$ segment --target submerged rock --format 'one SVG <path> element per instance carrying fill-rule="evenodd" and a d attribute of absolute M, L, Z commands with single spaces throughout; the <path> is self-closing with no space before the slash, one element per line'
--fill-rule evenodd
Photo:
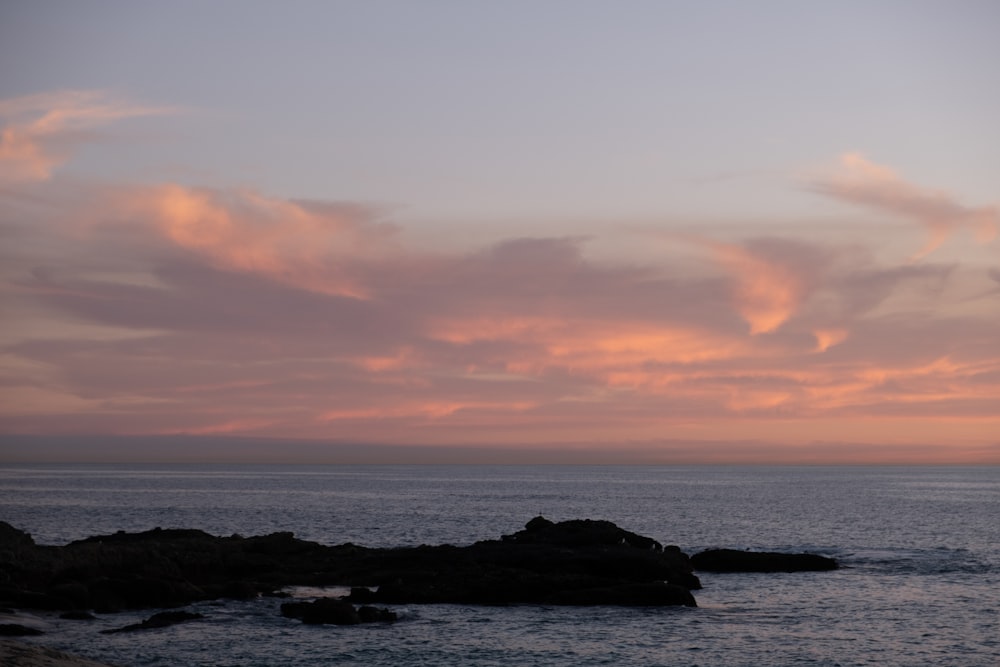
<path fill-rule="evenodd" d="M 755 552 L 729 549 L 712 549 L 695 554 L 690 561 L 696 570 L 715 572 L 758 572 L 767 573 L 813 571 L 826 571 L 838 569 L 839 565 L 835 559 L 816 554 L 808 553 Z"/>
<path fill-rule="evenodd" d="M 110 634 L 162 628 L 190 621 L 205 618 L 202 614 L 183 611 L 168 611 L 155 614 L 139 623 L 127 625 L 120 628 L 100 631 L 103 634 Z"/>
<path fill-rule="evenodd" d="M 307 624 L 319 624 L 352 625 L 375 622 L 389 622 L 397 620 L 397 614 L 387 609 L 382 609 L 371 606 L 363 606 L 357 609 L 348 601 L 337 598 L 321 598 L 311 602 L 297 602 L 285 603 L 281 605 L 281 614 L 286 617 L 295 618 Z"/>
<path fill-rule="evenodd" d="M 393 622 L 398 620 L 398 615 L 394 612 L 385 608 L 380 608 L 368 605 L 365 605 L 358 608 L 358 615 L 363 623 L 382 622 Z"/>

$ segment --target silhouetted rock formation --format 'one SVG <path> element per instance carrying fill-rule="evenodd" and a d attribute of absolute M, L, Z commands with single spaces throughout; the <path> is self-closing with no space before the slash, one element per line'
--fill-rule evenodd
<path fill-rule="evenodd" d="M 811 553 L 801 553 L 795 554 L 771 552 L 755 552 L 727 549 L 712 549 L 698 553 L 691 558 L 691 563 L 696 570 L 714 572 L 760 572 L 767 573 L 836 570 L 839 566 L 834 559 Z"/>
<path fill-rule="evenodd" d="M 25 608 L 60 610 L 92 609 L 102 612 L 130 609 L 178 607 L 199 600 L 251 597 L 290 585 L 344 585 L 357 587 L 348 599 L 358 603 L 414 603 L 616 605 L 696 605 L 690 590 L 701 588 L 687 556 L 676 546 L 663 547 L 656 541 L 622 529 L 607 521 L 578 520 L 555 523 L 537 516 L 521 532 L 459 548 L 451 545 L 377 549 L 348 544 L 329 546 L 297 539 L 288 531 L 259 537 L 216 537 L 198 530 L 164 529 L 92 537 L 60 547 L 35 545 L 30 536 L 0 521 L 0 604 Z"/>
<path fill-rule="evenodd" d="M 366 605 L 357 609 L 349 602 L 335 598 L 321 598 L 312 602 L 289 602 L 281 605 L 281 614 L 287 617 L 300 619 L 307 624 L 322 624 L 351 625 L 374 622 L 391 622 L 397 620 L 397 615 L 390 610 Z"/>
<path fill-rule="evenodd" d="M 127 625 L 120 628 L 100 631 L 104 634 L 111 634 L 125 632 L 130 632 L 168 627 L 177 624 L 204 618 L 202 614 L 183 611 L 169 611 L 155 614 L 139 623 Z"/>
<path fill-rule="evenodd" d="M 15 623 L 6 623 L 4 624 L 0 624 L 0 636 L 8 637 L 29 636 L 35 636 L 44 634 L 41 630 Z"/>

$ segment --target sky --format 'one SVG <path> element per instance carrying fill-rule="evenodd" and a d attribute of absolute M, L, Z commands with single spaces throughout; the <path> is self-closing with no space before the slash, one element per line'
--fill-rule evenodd
<path fill-rule="evenodd" d="M 758 1 L 526 1 L 132 2 L 52 1 L 0 5 L 0 460 L 360 462 L 804 463 L 1000 463 L 1000 42 L 1000 5 L 992 0 Z"/>

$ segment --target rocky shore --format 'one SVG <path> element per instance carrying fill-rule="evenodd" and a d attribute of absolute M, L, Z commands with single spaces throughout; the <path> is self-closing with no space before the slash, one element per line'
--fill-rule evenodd
<path fill-rule="evenodd" d="M 538 516 L 517 533 L 461 547 L 448 545 L 374 549 L 352 544 L 326 546 L 282 533 L 256 537 L 219 537 L 191 529 L 164 529 L 96 536 L 61 546 L 37 546 L 28 534 L 0 522 L 0 606 L 46 610 L 91 610 L 102 613 L 133 609 L 173 608 L 201 600 L 277 595 L 282 588 L 293 585 L 354 587 L 349 601 L 365 604 L 455 603 L 495 605 L 525 603 L 560 605 L 697 605 L 691 591 L 701 587 L 688 558 L 677 546 L 666 546 L 605 521 L 577 520 L 554 523 Z"/>
<path fill-rule="evenodd" d="M 349 543 L 331 546 L 298 539 L 286 531 L 258 537 L 221 537 L 190 529 L 164 529 L 97 536 L 59 546 L 37 545 L 29 534 L 0 521 L 0 608 L 54 612 L 69 620 L 129 610 L 164 609 L 143 621 L 103 632 L 143 632 L 179 623 L 198 622 L 202 615 L 176 609 L 198 601 L 287 595 L 288 586 L 349 587 L 350 594 L 306 602 L 294 600 L 281 605 L 281 615 L 309 624 L 347 625 L 394 622 L 396 613 L 378 605 L 450 603 L 472 605 L 540 604 L 545 605 L 698 606 L 692 592 L 702 587 L 695 570 L 719 572 L 781 572 L 835 569 L 836 561 L 818 555 L 712 550 L 689 557 L 681 549 L 598 520 L 551 521 L 536 516 L 519 532 L 465 546 L 442 545 L 394 548 L 369 548 Z M 3 665 L 93 665 L 43 649 L 7 642 Z M 10 623 L 0 628 L 5 636 L 37 634 L 37 630 Z"/>

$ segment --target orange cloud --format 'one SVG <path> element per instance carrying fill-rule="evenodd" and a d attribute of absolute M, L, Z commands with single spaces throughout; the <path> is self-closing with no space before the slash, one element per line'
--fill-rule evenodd
<path fill-rule="evenodd" d="M 806 285 L 801 275 L 790 266 L 765 258 L 738 245 L 710 242 L 709 246 L 717 259 L 729 271 L 736 281 L 735 297 L 737 309 L 749 324 L 751 334 L 768 333 L 776 330 L 793 315 L 806 294 Z"/>
<path fill-rule="evenodd" d="M 134 193 L 128 206 L 136 216 L 151 218 L 162 235 L 177 246 L 200 255 L 220 269 L 262 275 L 279 282 L 319 293 L 362 299 L 367 298 L 368 292 L 358 279 L 351 275 L 348 264 L 359 255 L 368 254 L 374 249 L 373 239 L 381 233 L 362 224 L 357 211 L 329 206 L 312 208 L 304 204 L 282 199 L 265 197 L 251 190 L 225 191 L 186 188 L 178 185 L 165 185 Z"/>
<path fill-rule="evenodd" d="M 613 371 L 617 375 L 647 363 L 675 363 L 682 364 L 731 358 L 744 352 L 747 346 L 740 340 L 706 330 L 638 321 L 618 322 L 577 317 L 527 316 L 499 316 L 454 318 L 432 322 L 428 334 L 431 338 L 458 344 L 467 344 L 486 341 L 503 341 L 517 346 L 504 361 L 507 369 L 513 373 L 536 374 L 548 369 L 561 368 L 576 372 Z"/>
<path fill-rule="evenodd" d="M 448 418 L 461 411 L 516 412 L 525 411 L 536 407 L 534 403 L 527 401 L 502 402 L 439 400 L 422 402 L 410 401 L 387 405 L 328 410 L 321 413 L 318 417 L 319 421 L 383 420 L 392 419 L 415 418 L 431 420 L 438 420 Z"/>
<path fill-rule="evenodd" d="M 157 434 L 166 435 L 226 435 L 252 433 L 275 424 L 277 420 L 269 419 L 254 419 L 236 419 L 196 426 L 173 429 L 163 429 Z"/>
<path fill-rule="evenodd" d="M 823 352 L 847 339 L 849 332 L 845 329 L 817 329 L 812 332 L 816 340 L 816 352 Z"/>
<path fill-rule="evenodd" d="M 366 356 L 354 361 L 365 370 L 375 373 L 394 371 L 411 368 L 422 365 L 411 346 L 405 346 L 391 354 L 376 356 Z"/>
<path fill-rule="evenodd" d="M 537 343 L 547 339 L 558 337 L 569 328 L 565 319 L 545 316 L 522 316 L 507 314 L 506 315 L 452 318 L 435 321 L 429 327 L 428 335 L 436 339 L 458 344 L 466 344 L 478 341 L 489 341 L 512 340 L 529 343 Z"/>
<path fill-rule="evenodd" d="M 26 182 L 48 180 L 55 169 L 69 160 L 73 148 L 87 139 L 89 132 L 112 121 L 132 117 L 171 113 L 172 109 L 141 106 L 117 100 L 100 91 L 64 91 L 60 92 L 25 96 L 0 101 L 0 121 L 3 125 L 0 131 L 0 182 Z"/>
<path fill-rule="evenodd" d="M 918 222 L 927 228 L 929 236 L 926 244 L 911 257 L 913 261 L 925 257 L 939 247 L 956 231 L 962 229 L 972 230 L 977 240 L 984 243 L 995 239 L 1000 228 L 1000 208 L 993 206 L 972 208 L 959 204 L 947 191 L 925 188 L 907 183 L 888 167 L 875 164 L 856 152 L 841 156 L 841 169 L 838 173 L 812 181 L 812 187 L 821 192 L 845 201 L 878 209 Z"/>
<path fill-rule="evenodd" d="M 873 428 L 881 420 L 908 414 L 912 419 L 949 422 L 957 429 L 963 421 L 972 427 L 987 430 L 987 424 L 996 421 L 994 411 L 988 406 L 994 405 L 1000 393 L 1000 359 L 961 364 L 945 357 L 925 363 L 895 366 L 880 365 L 876 362 L 833 366 L 816 373 L 812 381 L 804 387 L 804 413 L 818 417 L 824 415 L 842 415 L 846 425 L 855 422 L 855 428 Z"/>

